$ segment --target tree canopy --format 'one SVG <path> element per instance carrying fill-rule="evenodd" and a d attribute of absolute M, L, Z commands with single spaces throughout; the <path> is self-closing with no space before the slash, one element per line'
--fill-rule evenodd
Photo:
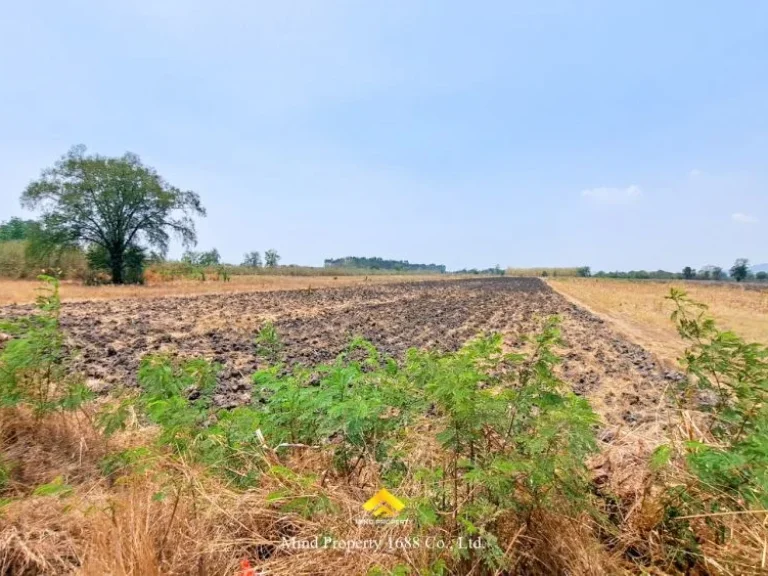
<path fill-rule="evenodd" d="M 257 251 L 252 251 L 245 254 L 243 259 L 242 266 L 253 267 L 262 267 L 262 261 L 260 253 Z"/>
<path fill-rule="evenodd" d="M 281 258 L 277 251 L 273 249 L 269 249 L 264 254 L 264 258 L 265 266 L 271 268 L 277 266 Z"/>
<path fill-rule="evenodd" d="M 733 266 L 731 267 L 730 272 L 731 277 L 735 279 L 737 282 L 741 282 L 747 278 L 749 274 L 749 261 L 744 258 L 740 258 L 735 261 Z"/>
<path fill-rule="evenodd" d="M 55 243 L 68 243 L 102 247 L 107 253 L 113 283 L 124 283 L 125 255 L 129 251 L 151 246 L 165 255 L 172 234 L 176 236 L 187 246 L 196 244 L 196 235 L 193 216 L 205 216 L 205 211 L 196 192 L 182 190 L 167 183 L 154 169 L 143 164 L 137 154 L 127 153 L 120 157 L 87 155 L 85 146 L 75 146 L 51 167 L 44 170 L 39 179 L 29 184 L 21 198 L 23 207 L 42 210 L 43 233 Z"/>
<path fill-rule="evenodd" d="M 33 236 L 39 228 L 39 224 L 33 220 L 26 220 L 16 217 L 12 217 L 9 221 L 0 223 L 0 242 L 10 241 L 27 240 Z"/>
<path fill-rule="evenodd" d="M 182 256 L 181 261 L 188 264 L 205 267 L 218 265 L 222 262 L 218 249 L 214 248 L 209 251 L 198 252 L 187 250 Z"/>

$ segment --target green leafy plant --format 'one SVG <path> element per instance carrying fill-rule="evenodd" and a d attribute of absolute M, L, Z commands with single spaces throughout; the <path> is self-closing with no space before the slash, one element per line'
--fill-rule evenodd
<path fill-rule="evenodd" d="M 72 370 L 69 353 L 65 346 L 63 333 L 60 326 L 60 309 L 59 284 L 57 279 L 49 276 L 40 276 L 43 286 L 36 302 L 37 313 L 24 317 L 0 323 L 0 330 L 13 336 L 0 353 L 0 406 L 12 406 L 25 405 L 31 407 L 38 417 L 55 410 L 77 410 L 83 403 L 92 398 L 92 394 Z"/>
<path fill-rule="evenodd" d="M 121 475 L 129 475 L 135 473 L 142 473 L 151 467 L 155 454 L 149 447 L 141 446 L 108 454 L 100 463 L 100 467 L 103 474 L 108 477 L 115 477 Z"/>
<path fill-rule="evenodd" d="M 255 339 L 256 354 L 266 359 L 269 363 L 274 364 L 279 361 L 283 346 L 275 326 L 272 322 L 265 322 L 260 329 Z"/>
<path fill-rule="evenodd" d="M 307 369 L 297 369 L 293 372 L 283 375 L 281 366 L 273 366 L 255 373 L 253 377 L 254 389 L 258 400 L 264 402 L 263 419 L 264 429 L 272 444 L 286 443 L 312 445 L 320 441 L 319 426 L 320 410 L 317 404 L 317 390 L 311 386 L 312 375 Z"/>
<path fill-rule="evenodd" d="M 316 476 L 297 474 L 289 468 L 279 465 L 271 465 L 266 472 L 281 486 L 267 496 L 267 501 L 279 506 L 281 510 L 298 514 L 303 517 L 310 518 L 315 514 L 335 511 L 333 504 L 324 492 L 319 489 L 318 480 Z"/>
<path fill-rule="evenodd" d="M 257 412 L 247 407 L 228 411 L 216 407 L 211 398 L 217 383 L 218 365 L 199 359 L 177 362 L 166 356 L 151 356 L 143 359 L 139 372 L 139 382 L 143 390 L 138 402 L 139 406 L 149 419 L 161 427 L 159 442 L 172 448 L 176 454 L 194 462 L 205 464 L 213 471 L 227 478 L 237 485 L 249 485 L 255 480 L 260 464 L 261 446 L 256 434 L 258 427 Z"/>
<path fill-rule="evenodd" d="M 279 365 L 257 372 L 254 376 L 255 388 L 264 407 L 262 420 L 265 434 L 276 444 L 332 445 L 337 468 L 350 479 L 367 460 L 383 461 L 387 456 L 391 438 L 406 420 L 410 412 L 406 409 L 411 399 L 397 378 L 397 365 L 391 360 L 383 361 L 374 346 L 365 340 L 358 338 L 352 341 L 346 350 L 331 364 L 317 366 L 311 371 L 300 367 L 285 375 Z"/>
<path fill-rule="evenodd" d="M 450 536 L 483 539 L 484 545 L 476 550 L 469 548 L 455 550 L 460 559 L 473 563 L 477 558 L 489 568 L 503 569 L 505 556 L 494 536 L 493 525 L 502 513 L 513 510 L 529 523 L 537 511 L 548 508 L 579 510 L 587 503 L 585 458 L 597 449 L 593 430 L 598 420 L 587 401 L 574 395 L 555 375 L 553 369 L 559 360 L 553 349 L 561 342 L 558 321 L 553 317 L 531 342 L 533 349 L 528 355 L 503 353 L 500 335 L 484 336 L 470 342 L 454 355 L 410 350 L 405 372 L 425 391 L 426 399 L 434 403 L 444 423 L 436 438 L 446 451 L 442 468 L 421 473 L 426 495 L 417 505 L 418 519 L 431 523 L 442 517 Z"/>
<path fill-rule="evenodd" d="M 672 289 L 668 298 L 674 305 L 672 317 L 682 338 L 689 344 L 681 361 L 688 375 L 674 392 L 686 427 L 684 436 L 656 449 L 651 465 L 663 482 L 664 503 L 663 534 L 671 541 L 674 560 L 680 568 L 691 569 L 700 561 L 699 537 L 702 521 L 708 534 L 713 534 L 721 545 L 734 532 L 725 525 L 731 518 L 768 507 L 768 348 L 760 344 L 746 342 L 733 332 L 719 330 L 703 304 L 692 301 L 682 290 Z"/>
<path fill-rule="evenodd" d="M 681 407 L 704 414 L 707 432 L 715 442 L 708 443 L 703 440 L 690 440 L 685 444 L 686 459 L 692 471 L 706 484 L 745 503 L 768 507 L 768 348 L 760 344 L 746 342 L 733 332 L 719 330 L 711 317 L 707 316 L 703 305 L 692 302 L 683 292 L 673 289 L 669 297 L 676 306 L 672 316 L 682 337 L 690 343 L 682 361 L 690 377 L 682 382 L 679 396 Z"/>
<path fill-rule="evenodd" d="M 377 463 L 383 478 L 394 479 L 409 474 L 422 488 L 409 501 L 408 511 L 423 528 L 437 527 L 446 531 L 448 539 L 480 539 L 483 546 L 451 548 L 458 561 L 470 566 L 480 563 L 490 569 L 504 569 L 506 556 L 495 534 L 495 524 L 503 514 L 514 512 L 526 523 L 533 522 L 536 512 L 551 508 L 580 512 L 589 503 L 585 458 L 597 449 L 593 431 L 599 420 L 586 401 L 570 392 L 553 370 L 559 360 L 554 350 L 561 342 L 557 318 L 547 320 L 542 331 L 530 340 L 529 354 L 504 354 L 501 335 L 480 336 L 455 353 L 410 350 L 402 367 L 389 359 L 383 359 L 371 343 L 358 338 L 331 364 L 287 370 L 278 364 L 254 374 L 255 404 L 261 407 L 260 425 L 271 447 L 330 449 L 338 472 L 348 480 L 355 480 L 364 465 Z M 431 412 L 437 425 L 436 439 L 442 448 L 442 465 L 407 470 L 396 446 L 413 418 Z"/>
<path fill-rule="evenodd" d="M 4 491 L 9 484 L 11 479 L 11 472 L 10 465 L 5 462 L 1 457 L 0 460 L 0 494 Z"/>
<path fill-rule="evenodd" d="M 62 476 L 58 476 L 50 482 L 39 486 L 33 491 L 33 496 L 57 496 L 62 497 L 72 494 L 72 486 L 65 483 Z"/>

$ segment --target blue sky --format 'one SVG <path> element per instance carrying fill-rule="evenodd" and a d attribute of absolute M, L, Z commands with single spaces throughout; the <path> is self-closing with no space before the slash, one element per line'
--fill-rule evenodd
<path fill-rule="evenodd" d="M 137 153 L 176 186 L 199 191 L 210 215 L 199 223 L 199 249 L 218 248 L 226 261 L 239 262 L 244 251 L 277 248 L 285 262 L 320 265 L 325 257 L 364 255 L 442 263 L 450 267 L 591 265 L 595 269 L 649 269 L 730 264 L 737 256 L 768 263 L 768 3 L 760 1 L 532 2 L 362 2 L 282 2 L 174 0 L 30 2 L 7 3 L 0 24 L 0 219 L 24 214 L 17 201 L 23 187 L 75 143 L 102 154 Z"/>

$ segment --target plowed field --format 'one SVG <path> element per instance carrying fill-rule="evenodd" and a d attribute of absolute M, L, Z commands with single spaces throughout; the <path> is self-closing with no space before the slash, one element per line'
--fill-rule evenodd
<path fill-rule="evenodd" d="M 227 407 L 250 401 L 250 376 L 259 366 L 253 344 L 256 332 L 267 319 L 274 322 L 283 340 L 286 361 L 309 365 L 334 358 L 355 334 L 369 339 L 383 352 L 400 359 L 409 346 L 454 350 L 481 331 L 501 331 L 510 349 L 524 345 L 521 336 L 537 329 L 547 315 L 560 314 L 565 342 L 561 375 L 577 393 L 589 397 L 609 428 L 642 426 L 656 420 L 663 389 L 680 374 L 664 370 L 646 350 L 620 337 L 603 320 L 569 302 L 536 278 L 502 278 L 416 282 L 301 291 L 283 291 L 63 303 L 62 323 L 72 347 L 79 350 L 77 364 L 92 388 L 102 391 L 119 384 L 134 385 L 140 358 L 147 353 L 164 352 L 184 356 L 203 356 L 223 364 L 216 401 Z M 0 307 L 0 317 L 29 313 L 31 306 Z"/>

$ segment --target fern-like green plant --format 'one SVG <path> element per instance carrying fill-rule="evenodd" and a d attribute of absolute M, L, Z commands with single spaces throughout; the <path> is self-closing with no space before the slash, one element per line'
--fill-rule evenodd
<path fill-rule="evenodd" d="M 387 456 L 391 438 L 417 406 L 398 378 L 398 367 L 391 359 L 383 360 L 370 342 L 356 337 L 334 363 L 316 366 L 313 370 L 298 367 L 286 375 L 280 365 L 257 372 L 253 377 L 258 403 L 262 405 L 264 432 L 273 444 L 289 443 L 317 446 L 331 442 L 337 468 L 349 478 L 358 470 L 366 460 L 383 461 Z"/>
<path fill-rule="evenodd" d="M 206 465 L 213 471 L 228 479 L 238 486 L 249 486 L 255 481 L 262 463 L 260 442 L 256 434 L 259 424 L 258 413 L 251 408 L 245 407 L 229 411 L 216 407 L 212 400 L 220 367 L 201 359 L 178 362 L 166 356 L 150 356 L 143 359 L 139 372 L 139 382 L 143 390 L 138 402 L 140 409 L 153 422 L 161 427 L 159 444 L 171 447 L 174 453 L 188 460 Z"/>
<path fill-rule="evenodd" d="M 0 353 L 0 406 L 9 407 L 23 405 L 30 406 L 38 417 L 55 410 L 76 410 L 93 396 L 72 369 L 70 356 L 64 344 L 64 335 L 60 326 L 60 313 L 61 307 L 58 279 L 48 276 L 40 276 L 43 285 L 36 301 L 36 314 L 0 323 L 0 330 L 13 336 Z"/>
<path fill-rule="evenodd" d="M 681 407 L 704 414 L 708 431 L 715 442 L 689 441 L 684 446 L 688 466 L 702 482 L 716 490 L 731 496 L 735 502 L 742 502 L 768 508 L 768 347 L 757 343 L 748 343 L 733 332 L 719 330 L 703 305 L 690 300 L 684 292 L 672 288 L 669 298 L 675 306 L 672 318 L 676 323 L 680 334 L 689 344 L 682 361 L 689 377 L 681 382 L 677 397 Z"/>
<path fill-rule="evenodd" d="M 283 345 L 275 326 L 272 322 L 265 322 L 261 327 L 258 332 L 255 339 L 255 346 L 257 355 L 262 357 L 267 360 L 270 364 L 274 364 L 278 362 L 283 348 Z"/>
<path fill-rule="evenodd" d="M 748 518 L 752 511 L 764 511 L 768 506 L 768 348 L 760 344 L 746 342 L 734 332 L 720 330 L 704 305 L 691 300 L 684 291 L 672 288 L 668 297 L 674 306 L 672 317 L 680 335 L 689 344 L 680 362 L 688 374 L 673 391 L 678 406 L 696 425 L 680 440 L 674 436 L 670 443 L 659 446 L 653 454 L 651 464 L 655 479 L 661 484 L 665 512 L 658 531 L 669 544 L 670 558 L 681 571 L 706 570 L 699 547 L 701 523 L 705 524 L 708 537 L 715 537 L 720 545 L 737 536 L 727 524 L 734 514 Z M 738 573 L 755 559 L 737 558 L 733 568 Z"/>
<path fill-rule="evenodd" d="M 513 510 L 529 522 L 536 511 L 549 507 L 578 510 L 587 502 L 585 458 L 596 450 L 594 430 L 598 420 L 587 401 L 574 395 L 554 374 L 554 367 L 559 360 L 553 349 L 560 343 L 558 320 L 553 318 L 547 321 L 542 331 L 531 340 L 533 350 L 528 354 L 503 354 L 500 334 L 484 336 L 470 342 L 456 353 L 443 354 L 413 350 L 409 352 L 405 373 L 424 390 L 426 401 L 435 405 L 443 422 L 437 438 L 446 451 L 445 465 L 440 470 L 422 471 L 420 475 L 431 498 L 421 498 L 417 506 L 418 518 L 429 524 L 443 518 L 452 537 L 482 538 L 484 545 L 478 548 L 455 548 L 456 555 L 469 566 L 479 561 L 490 569 L 504 569 L 505 557 L 493 532 L 494 521 L 502 512 Z"/>

